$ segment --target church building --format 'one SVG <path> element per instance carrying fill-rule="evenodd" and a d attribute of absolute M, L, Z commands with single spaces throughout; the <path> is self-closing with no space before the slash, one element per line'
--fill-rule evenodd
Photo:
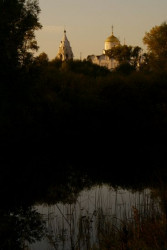
<path fill-rule="evenodd" d="M 98 56 L 92 55 L 90 55 L 86 58 L 91 61 L 93 61 L 91 62 L 100 66 L 103 66 L 107 68 L 112 71 L 113 70 L 118 66 L 118 61 L 113 58 L 111 58 L 107 55 L 107 51 L 113 48 L 113 47 L 120 46 L 120 42 L 118 38 L 114 36 L 113 31 L 113 25 L 112 28 L 112 32 L 111 36 L 108 37 L 105 41 L 104 47 L 103 54 Z"/>
<path fill-rule="evenodd" d="M 64 30 L 64 35 L 59 47 L 58 53 L 56 57 L 58 59 L 63 60 L 61 61 L 73 60 L 74 55 L 73 54 L 72 49 L 70 45 L 70 43 L 67 38 L 66 34 L 66 30 Z"/>

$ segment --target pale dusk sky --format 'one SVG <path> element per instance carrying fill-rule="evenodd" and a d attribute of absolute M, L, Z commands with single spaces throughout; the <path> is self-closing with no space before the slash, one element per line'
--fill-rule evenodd
<path fill-rule="evenodd" d="M 74 55 L 74 59 L 79 59 L 81 54 L 83 59 L 92 54 L 98 55 L 102 54 L 102 50 L 104 49 L 104 43 L 106 38 L 111 35 L 111 26 L 114 25 L 114 35 L 120 39 L 121 44 L 123 44 L 125 39 L 126 45 L 139 46 L 145 49 L 142 40 L 146 32 L 150 31 L 153 26 L 158 25 L 167 20 L 167 0 L 88 0 L 39 0 L 39 5 L 41 9 L 40 18 L 40 22 L 43 26 L 42 30 L 36 32 L 36 38 L 40 48 L 38 53 L 45 52 L 49 57 L 49 59 L 54 59 L 57 54 L 60 41 L 62 40 L 64 28 L 67 30 L 67 37 L 70 42 Z"/>

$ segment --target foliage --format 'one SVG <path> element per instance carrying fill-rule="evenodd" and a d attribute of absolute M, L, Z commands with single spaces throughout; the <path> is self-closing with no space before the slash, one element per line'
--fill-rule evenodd
<path fill-rule="evenodd" d="M 160 25 L 161 26 L 156 26 L 151 29 L 150 32 L 146 32 L 145 37 L 143 39 L 144 44 L 146 44 L 148 48 L 148 51 L 152 53 L 157 57 L 163 57 L 163 56 L 167 57 L 167 46 L 166 42 L 167 38 L 167 23 L 165 22 Z"/>
<path fill-rule="evenodd" d="M 146 44 L 148 49 L 149 55 L 149 60 L 150 66 L 153 70 L 160 69 L 166 69 L 167 65 L 166 63 L 167 53 L 167 42 L 166 44 L 167 36 L 167 23 L 165 22 L 161 24 L 161 25 L 153 27 L 148 33 L 147 31 L 143 39 L 144 44 Z"/>
<path fill-rule="evenodd" d="M 131 65 L 136 70 L 139 65 L 141 58 L 141 48 L 137 46 L 135 47 L 125 45 L 121 46 L 122 45 L 114 47 L 106 52 L 109 57 L 112 58 L 113 58 L 119 62 L 119 66 L 127 64 Z"/>
<path fill-rule="evenodd" d="M 1 59 L 0 58 L 1 65 L 1 70 L 3 73 L 3 70 L 9 71 L 10 69 L 14 69 L 21 65 L 26 65 L 31 59 L 32 55 L 32 51 L 39 49 L 38 48 L 37 43 L 35 39 L 35 30 L 42 28 L 38 19 L 38 15 L 40 11 L 37 0 L 0 0 L 0 10 L 1 14 L 0 19 L 0 49 Z"/>
<path fill-rule="evenodd" d="M 40 66 L 44 65 L 42 66 L 47 66 L 47 65 L 49 61 L 48 55 L 47 54 L 43 52 L 44 53 L 42 53 L 38 56 L 34 58 L 34 62 L 32 63 L 36 63 L 35 64 Z"/>
<path fill-rule="evenodd" d="M 51 61 L 51 64 L 55 66 L 55 67 L 60 69 L 60 68 L 64 71 L 76 73 L 76 74 L 87 75 L 91 77 L 105 76 L 109 74 L 109 70 L 107 68 L 98 66 L 99 65 L 94 64 L 91 62 L 86 60 L 82 61 L 78 60 L 71 60 L 62 62 L 59 60 L 56 59 Z"/>
<path fill-rule="evenodd" d="M 126 75 L 131 73 L 135 71 L 135 67 L 130 64 L 131 63 L 125 62 L 120 64 L 116 67 L 116 69 L 115 70 L 120 73 L 123 74 L 125 74 Z"/>
<path fill-rule="evenodd" d="M 33 243 L 38 240 L 40 240 L 43 238 L 45 231 L 45 223 L 41 216 L 38 212 L 31 208 L 17 207 L 19 208 L 12 209 L 14 210 L 6 211 L 0 210 L 0 218 L 1 222 L 0 233 L 0 249 L 3 250 L 18 250 L 25 249 L 28 243 L 29 244 Z"/>

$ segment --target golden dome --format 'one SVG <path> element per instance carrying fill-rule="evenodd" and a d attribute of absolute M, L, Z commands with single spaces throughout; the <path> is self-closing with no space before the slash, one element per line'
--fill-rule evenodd
<path fill-rule="evenodd" d="M 112 35 L 107 38 L 105 42 L 116 43 L 120 43 L 119 39 L 112 34 Z"/>

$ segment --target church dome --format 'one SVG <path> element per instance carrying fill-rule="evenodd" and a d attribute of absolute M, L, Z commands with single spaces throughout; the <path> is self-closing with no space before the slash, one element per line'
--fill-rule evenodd
<path fill-rule="evenodd" d="M 113 25 L 112 27 L 112 32 L 111 36 L 108 37 L 105 41 L 105 50 L 103 51 L 106 51 L 112 49 L 112 48 L 120 45 L 120 42 L 118 38 L 114 36 L 113 31 Z"/>
<path fill-rule="evenodd" d="M 120 43 L 118 38 L 113 35 L 112 35 L 108 37 L 105 42 L 118 43 Z"/>

